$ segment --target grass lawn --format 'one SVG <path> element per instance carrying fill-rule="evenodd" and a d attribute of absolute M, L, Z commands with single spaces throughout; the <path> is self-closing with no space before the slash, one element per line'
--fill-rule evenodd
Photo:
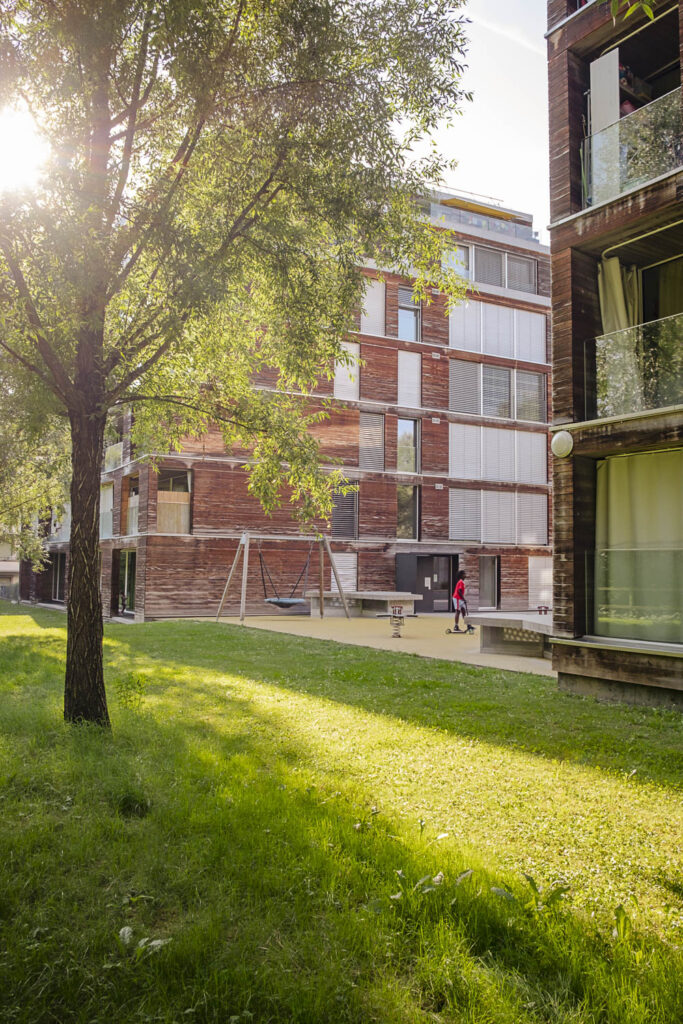
<path fill-rule="evenodd" d="M 302 1022 L 528 1024 L 680 1024 L 683 1020 L 683 720 L 679 713 L 606 705 L 556 692 L 554 680 L 207 623 L 180 622 L 106 627 L 105 652 L 113 735 L 89 727 L 69 728 L 61 720 L 65 625 L 60 613 L 21 610 L 0 601 L 0 1022 L 71 1022 Z"/>

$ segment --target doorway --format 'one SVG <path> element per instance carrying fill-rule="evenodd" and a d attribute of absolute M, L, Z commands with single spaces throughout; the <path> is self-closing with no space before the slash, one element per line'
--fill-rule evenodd
<path fill-rule="evenodd" d="M 57 552 L 52 555 L 52 601 L 60 603 L 64 603 L 65 597 L 66 557 L 66 553 L 62 552 Z"/>
<path fill-rule="evenodd" d="M 119 575 L 119 609 L 122 614 L 133 614 L 135 610 L 136 550 L 120 550 Z"/>
<path fill-rule="evenodd" d="M 480 556 L 479 561 L 479 609 L 484 610 L 498 609 L 500 601 L 500 561 L 499 556 Z"/>
<path fill-rule="evenodd" d="M 414 592 L 422 594 L 421 600 L 414 603 L 416 611 L 425 613 L 434 612 L 451 612 L 451 596 L 458 564 L 458 556 L 418 556 Z"/>

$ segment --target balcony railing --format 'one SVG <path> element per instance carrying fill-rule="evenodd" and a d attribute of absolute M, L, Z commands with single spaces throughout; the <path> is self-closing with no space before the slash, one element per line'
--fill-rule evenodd
<path fill-rule="evenodd" d="M 128 499 L 127 518 L 127 526 L 126 533 L 129 535 L 136 535 L 138 532 L 138 520 L 139 494 L 131 494 Z"/>
<path fill-rule="evenodd" d="M 683 135 L 681 115 L 681 90 L 678 88 L 638 109 L 584 140 L 582 154 L 584 207 L 612 199 L 676 169 L 683 163 Z"/>
<path fill-rule="evenodd" d="M 190 530 L 190 494 L 186 492 L 174 491 L 158 491 L 157 498 L 157 532 L 165 534 L 188 534 Z"/>
<path fill-rule="evenodd" d="M 104 470 L 109 471 L 120 467 L 123 462 L 123 442 L 119 442 L 105 448 L 104 457 Z"/>
<path fill-rule="evenodd" d="M 638 413 L 683 404 L 683 313 L 605 335 L 586 343 L 584 352 L 585 362 L 586 400 L 585 416 L 587 420 Z"/>
<path fill-rule="evenodd" d="M 587 633 L 617 639 L 630 639 L 664 643 L 683 644 L 683 547 L 664 549 L 658 547 L 633 549 L 611 548 L 587 553 L 586 577 L 587 585 Z"/>

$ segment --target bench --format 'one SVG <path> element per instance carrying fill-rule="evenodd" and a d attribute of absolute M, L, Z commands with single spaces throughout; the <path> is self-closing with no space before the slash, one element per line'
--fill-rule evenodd
<path fill-rule="evenodd" d="M 345 591 L 344 593 L 349 611 L 351 617 L 366 617 L 391 616 L 393 606 L 402 604 L 404 617 L 414 615 L 414 602 L 421 599 L 423 595 L 406 592 L 372 591 Z M 327 591 L 323 593 L 325 615 L 336 616 L 344 616 L 344 611 L 339 592 Z M 310 616 L 320 615 L 320 592 L 308 590 L 305 595 L 310 604 Z"/>
<path fill-rule="evenodd" d="M 492 611 L 473 613 L 467 617 L 467 622 L 480 627 L 480 649 L 482 653 L 513 654 L 532 657 L 551 657 L 551 650 L 549 640 L 553 630 L 553 622 L 552 615 L 537 611 Z"/>

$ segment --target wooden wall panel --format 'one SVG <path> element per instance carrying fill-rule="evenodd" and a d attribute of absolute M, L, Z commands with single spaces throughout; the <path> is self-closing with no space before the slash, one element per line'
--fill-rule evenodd
<path fill-rule="evenodd" d="M 361 345 L 361 357 L 365 365 L 361 366 L 360 387 L 360 394 L 361 400 L 381 402 L 387 404 L 395 405 L 397 400 L 397 367 L 398 361 L 396 344 L 391 342 L 371 341 L 363 341 Z"/>
<path fill-rule="evenodd" d="M 421 491 L 422 506 L 421 511 L 421 538 L 426 541 L 430 540 L 447 541 L 449 532 L 449 494 L 448 487 L 444 485 L 442 490 L 437 490 L 432 482 L 423 484 Z"/>
<path fill-rule="evenodd" d="M 359 517 L 359 537 L 380 537 L 384 539 L 395 537 L 397 519 L 396 486 L 394 481 L 379 477 L 373 477 L 361 480 L 358 499 Z"/>

